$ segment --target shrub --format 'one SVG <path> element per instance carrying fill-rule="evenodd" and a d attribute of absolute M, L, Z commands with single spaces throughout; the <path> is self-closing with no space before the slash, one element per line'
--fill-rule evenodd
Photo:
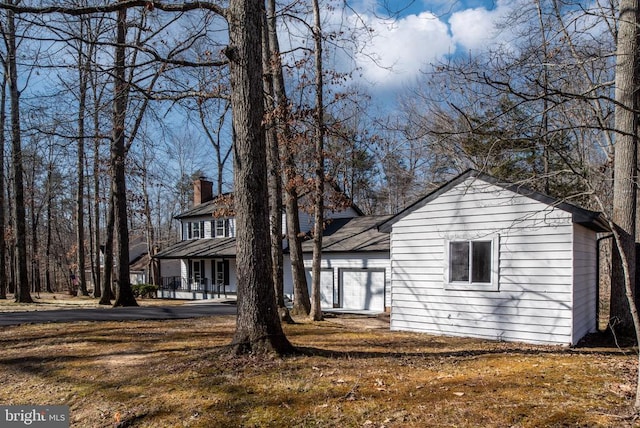
<path fill-rule="evenodd" d="M 158 286 L 153 284 L 132 284 L 132 288 L 133 292 L 136 297 L 149 298 L 153 298 L 157 296 Z"/>

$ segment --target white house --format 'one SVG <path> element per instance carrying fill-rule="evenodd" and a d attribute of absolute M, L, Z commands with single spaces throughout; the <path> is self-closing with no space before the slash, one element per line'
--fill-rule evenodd
<path fill-rule="evenodd" d="M 380 231 L 391 232 L 391 329 L 423 332 L 440 335 L 462 336 L 545 344 L 576 344 L 587 332 L 595 331 L 597 318 L 598 258 L 597 233 L 609 230 L 600 215 L 521 187 L 506 183 L 476 171 L 468 171 L 418 201 L 380 226 Z"/>
<path fill-rule="evenodd" d="M 378 230 L 378 226 L 388 220 L 391 216 L 358 216 L 360 217 L 332 219 L 325 228 L 323 238 L 321 269 L 321 309 L 343 308 L 349 310 L 366 310 L 376 312 L 382 312 L 389 309 L 391 303 L 390 284 L 389 234 Z M 307 284 L 311 284 L 312 241 L 304 241 L 303 245 L 304 261 L 307 272 Z M 292 283 L 289 258 L 286 256 L 285 281 L 285 288 Z"/>
<path fill-rule="evenodd" d="M 170 260 L 179 260 L 181 268 L 179 275 L 164 276 L 157 296 L 166 298 L 205 299 L 237 292 L 235 247 L 236 224 L 232 209 L 225 204 L 231 203 L 231 196 L 214 199 L 211 182 L 201 179 L 194 182 L 194 206 L 176 217 L 181 223 L 183 240 L 159 252 L 156 257 L 161 260 L 161 267 Z M 322 309 L 343 308 L 382 311 L 391 304 L 388 283 L 390 276 L 389 249 L 389 234 L 378 231 L 377 226 L 390 217 L 363 217 L 357 207 L 353 206 L 342 211 L 325 213 L 327 223 L 323 237 L 322 277 Z M 284 276 L 284 287 L 286 296 L 293 297 L 291 267 L 285 239 Z M 309 241 L 303 244 L 304 260 L 309 286 L 312 248 Z M 312 229 L 312 217 L 301 212 L 301 232 L 306 233 Z M 287 227 L 283 216 L 283 228 Z"/>

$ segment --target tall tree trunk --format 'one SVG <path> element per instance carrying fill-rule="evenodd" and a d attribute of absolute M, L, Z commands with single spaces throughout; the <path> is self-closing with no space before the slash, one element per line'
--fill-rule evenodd
<path fill-rule="evenodd" d="M 38 293 L 41 291 L 39 263 L 39 247 L 38 230 L 39 216 L 35 204 L 35 198 L 31 197 L 30 200 L 31 232 L 32 238 L 31 272 L 31 291 Z M 35 169 L 31 180 L 35 184 Z"/>
<path fill-rule="evenodd" d="M 25 211 L 23 176 L 23 166 L 21 142 L 20 112 L 19 91 L 17 86 L 18 82 L 17 76 L 16 37 L 15 17 L 13 12 L 7 10 L 7 30 L 6 39 L 7 47 L 8 79 L 10 94 L 11 114 L 12 150 L 12 162 L 13 194 L 14 202 L 13 206 L 14 230 L 16 243 L 15 250 L 17 276 L 15 288 L 15 301 L 23 303 L 33 303 L 30 293 L 30 287 L 28 279 L 27 256 L 26 209 Z"/>
<path fill-rule="evenodd" d="M 272 273 L 274 284 L 276 303 L 281 321 L 292 322 L 284 301 L 283 236 L 282 218 L 283 212 L 282 189 L 282 173 L 276 123 L 274 115 L 275 111 L 275 99 L 271 58 L 271 52 L 268 33 L 267 17 L 265 13 L 263 23 L 263 57 L 265 93 L 265 106 L 268 119 L 266 123 L 267 164 L 268 178 L 270 223 L 272 267 Z"/>
<path fill-rule="evenodd" d="M 637 181 L 638 122 L 636 111 L 640 104 L 636 92 L 640 83 L 638 25 L 640 21 L 638 0 L 621 0 L 619 6 L 620 10 L 618 24 L 615 93 L 615 119 L 616 139 L 614 157 L 613 229 L 616 243 L 613 253 L 612 268 L 613 275 L 611 287 L 611 319 L 618 321 L 616 330 L 629 335 L 635 333 L 636 343 L 640 343 L 640 324 L 636 302 L 636 239 Z M 634 404 L 636 411 L 640 408 L 640 367 L 637 373 L 636 395 Z"/>
<path fill-rule="evenodd" d="M 115 217 L 115 210 L 113 190 L 113 186 L 111 186 L 107 211 L 107 219 L 105 227 L 105 235 L 103 271 L 99 304 L 104 305 L 110 305 L 113 298 L 112 287 L 112 280 L 114 257 L 114 247 L 113 243 L 114 239 Z"/>
<path fill-rule="evenodd" d="M 541 2 L 538 0 L 535 3 L 536 5 L 540 30 L 540 35 L 542 43 L 543 62 L 542 65 L 542 75 L 541 77 L 544 94 L 543 101 L 542 116 L 540 126 L 541 141 L 543 146 L 542 158 L 543 170 L 543 188 L 545 194 L 550 194 L 550 169 L 549 160 L 550 150 L 548 106 L 549 102 L 548 98 L 549 84 L 548 85 L 549 77 L 548 64 L 549 60 L 547 39 L 546 35 Z"/>
<path fill-rule="evenodd" d="M 93 236 L 93 254 L 92 269 L 94 288 L 94 297 L 101 298 L 100 304 L 110 304 L 109 298 L 111 293 L 108 293 L 106 302 L 102 299 L 103 295 L 104 285 L 101 280 L 101 244 L 100 221 L 100 152 L 100 138 L 97 137 L 100 128 L 99 123 L 99 110 L 95 107 L 93 115 L 93 129 L 95 134 L 93 152 L 94 157 L 93 162 L 93 177 L 94 175 L 93 202 L 94 227 Z M 94 90 L 94 99 L 97 98 Z M 106 256 L 106 250 L 104 255 Z"/>
<path fill-rule="evenodd" d="M 635 92 L 638 84 L 637 73 L 637 17 L 638 7 L 637 0 L 622 0 L 619 5 L 620 9 L 618 28 L 615 96 L 616 100 L 615 117 L 616 140 L 615 144 L 614 175 L 613 220 L 617 226 L 620 240 L 617 248 L 626 254 L 621 255 L 619 251 L 613 251 L 613 275 L 611 291 L 611 319 L 616 331 L 629 335 L 633 335 L 634 327 L 630 305 L 634 301 L 636 276 L 635 261 L 636 205 L 637 153 L 637 126 L 635 110 Z M 630 260 L 627 276 L 622 269 L 622 259 Z M 632 283 L 625 287 L 625 277 Z"/>
<path fill-rule="evenodd" d="M 16 274 L 15 251 L 16 246 L 14 236 L 15 232 L 14 228 L 13 215 L 14 210 L 13 207 L 14 200 L 13 199 L 13 181 L 11 177 L 11 167 L 9 163 L 9 169 L 5 177 L 8 177 L 8 181 L 6 184 L 6 212 L 8 216 L 5 226 L 8 230 L 7 235 L 11 235 L 11 239 L 7 244 L 6 248 L 7 252 L 7 270 L 8 294 L 15 294 L 15 278 Z"/>
<path fill-rule="evenodd" d="M 276 109 L 276 119 L 283 141 L 279 141 L 279 147 L 284 156 L 285 206 L 287 236 L 292 273 L 294 299 L 293 314 L 307 316 L 310 312 L 310 302 L 304 266 L 299 216 L 298 195 L 297 188 L 295 184 L 296 166 L 294 154 L 292 133 L 289 125 L 290 115 L 290 107 L 286 92 L 280 55 L 276 24 L 276 9 L 275 0 L 268 0 L 268 23 L 269 44 L 271 51 L 271 60 Z"/>
<path fill-rule="evenodd" d="M 293 352 L 293 348 L 284 334 L 278 315 L 271 272 L 266 158 L 266 146 L 263 125 L 263 107 L 262 54 L 261 49 L 263 0 L 231 0 L 228 8 L 229 45 L 224 51 L 230 62 L 231 101 L 234 133 L 234 180 L 235 184 L 234 205 L 236 210 L 237 236 L 238 313 L 233 344 L 236 353 L 272 353 L 281 354 Z"/>
<path fill-rule="evenodd" d="M 112 190 L 114 197 L 114 207 L 116 224 L 115 234 L 118 251 L 118 274 L 116 280 L 116 289 L 114 306 L 138 306 L 133 293 L 130 282 L 129 257 L 129 247 L 125 164 L 126 158 L 125 135 L 125 123 L 128 89 L 125 72 L 126 16 L 127 8 L 122 8 L 117 13 L 117 37 L 115 51 L 114 89 L 113 122 L 113 138 L 111 152 L 111 165 L 113 177 L 112 182 Z"/>
<path fill-rule="evenodd" d="M 147 170 L 142 170 L 142 190 L 144 201 L 145 231 L 147 247 L 148 260 L 149 260 L 147 268 L 148 274 L 147 282 L 151 284 L 160 285 L 159 272 L 159 266 L 157 260 L 152 257 L 155 255 L 156 242 L 155 233 L 153 225 L 148 186 L 148 179 Z"/>
<path fill-rule="evenodd" d="M 78 122 L 78 136 L 77 163 L 76 167 L 77 171 L 76 216 L 76 237 L 77 251 L 78 279 L 79 291 L 84 297 L 89 295 L 86 284 L 85 255 L 84 208 L 84 171 L 85 125 L 85 118 L 87 87 L 88 71 L 86 64 L 88 60 L 84 58 L 84 54 L 82 50 L 83 43 L 79 41 L 78 55 L 79 87 Z M 82 20 L 80 33 L 84 35 L 84 26 Z"/>
<path fill-rule="evenodd" d="M 3 73 L 2 87 L 0 89 L 0 299 L 7 299 L 8 275 L 6 261 L 5 221 L 5 161 L 5 146 L 6 140 L 5 136 L 6 116 L 6 92 L 7 86 L 6 77 L 6 73 Z"/>
<path fill-rule="evenodd" d="M 312 286 L 310 315 L 315 322 L 322 320 L 320 284 L 322 241 L 324 226 L 324 177 L 325 173 L 324 162 L 324 120 L 323 89 L 322 37 L 321 22 L 318 0 L 312 0 L 314 17 L 313 35 L 315 51 L 315 81 L 316 89 L 315 128 L 315 166 L 314 189 L 314 240 L 312 266 Z"/>
<path fill-rule="evenodd" d="M 49 157 L 47 169 L 47 183 L 46 192 L 47 198 L 46 219 L 47 229 L 46 233 L 45 254 L 45 288 L 47 292 L 53 292 L 51 273 L 51 269 L 52 265 L 51 261 L 52 235 L 52 217 L 53 209 L 52 204 L 53 200 L 52 189 L 53 167 L 53 162 L 52 158 L 53 146 L 50 144 L 49 151 Z"/>

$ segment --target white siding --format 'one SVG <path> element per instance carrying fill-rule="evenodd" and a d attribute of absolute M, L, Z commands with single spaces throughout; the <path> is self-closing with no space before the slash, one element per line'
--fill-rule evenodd
<path fill-rule="evenodd" d="M 324 270 L 331 270 L 333 275 L 334 295 L 338 297 L 340 282 L 340 276 L 341 270 L 358 269 L 375 269 L 384 271 L 385 285 L 385 308 L 391 307 L 390 278 L 390 264 L 389 255 L 384 253 L 323 253 L 321 263 L 322 275 L 326 274 Z M 291 298 L 293 297 L 292 283 L 291 264 L 289 256 L 285 254 L 284 263 L 284 282 L 285 294 Z M 304 254 L 304 260 L 305 268 L 310 269 L 312 263 L 311 254 Z"/>
<path fill-rule="evenodd" d="M 321 269 L 320 277 L 321 310 L 334 309 L 334 300 L 336 300 L 335 291 L 333 269 Z M 305 269 L 306 278 L 309 294 L 311 297 L 312 269 Z"/>
<path fill-rule="evenodd" d="M 573 226 L 571 214 L 476 179 L 469 179 L 407 215 L 393 225 L 391 240 L 392 278 L 392 301 L 391 328 L 395 330 L 410 330 L 439 334 L 542 343 L 572 344 L 573 258 Z M 446 240 L 459 239 L 485 239 L 499 234 L 498 291 L 449 290 L 444 288 L 444 245 Z"/>
<path fill-rule="evenodd" d="M 236 220 L 234 216 L 233 218 L 229 218 L 229 230 L 230 236 L 228 237 L 235 237 L 236 235 Z"/>
<path fill-rule="evenodd" d="M 184 259 L 183 259 L 181 260 L 180 261 L 180 275 L 183 280 L 183 281 L 187 281 L 188 275 L 188 261 Z"/>
<path fill-rule="evenodd" d="M 573 244 L 574 250 L 574 276 L 573 299 L 573 343 L 579 341 L 585 334 L 595 331 L 597 327 L 597 301 L 596 303 L 598 282 L 597 274 L 597 244 L 596 237 L 594 232 L 579 225 L 574 226 L 574 240 Z"/>
<path fill-rule="evenodd" d="M 237 267 L 236 260 L 234 259 L 230 259 L 229 262 L 229 285 L 227 289 L 228 292 L 237 293 Z"/>

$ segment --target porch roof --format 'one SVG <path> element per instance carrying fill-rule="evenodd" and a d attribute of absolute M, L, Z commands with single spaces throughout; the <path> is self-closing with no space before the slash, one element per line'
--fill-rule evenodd
<path fill-rule="evenodd" d="M 236 257 L 236 238 L 206 238 L 204 239 L 197 239 L 181 241 L 159 252 L 155 257 L 161 259 L 183 259 L 234 258 Z"/>

